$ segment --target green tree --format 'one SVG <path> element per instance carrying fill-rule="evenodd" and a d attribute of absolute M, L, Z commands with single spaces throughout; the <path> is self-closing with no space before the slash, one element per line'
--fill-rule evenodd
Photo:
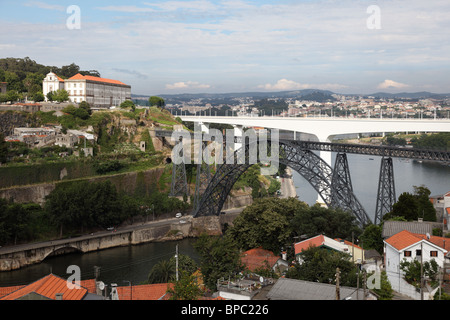
<path fill-rule="evenodd" d="M 202 234 L 194 244 L 194 249 L 200 254 L 200 269 L 204 280 L 205 286 L 212 290 L 216 290 L 217 280 L 223 278 L 228 278 L 228 277 L 238 273 L 243 269 L 240 259 L 240 252 L 234 240 L 229 237 L 219 237 L 209 236 Z"/>
<path fill-rule="evenodd" d="M 291 222 L 297 212 L 302 209 L 308 206 L 304 203 L 299 201 L 294 198 L 285 199 L 275 198 L 263 198 L 257 200 L 251 205 L 244 209 L 240 215 L 233 221 L 233 226 L 227 230 L 226 236 L 236 240 L 244 251 L 245 250 L 262 246 L 265 249 L 278 253 L 288 243 L 292 243 L 292 239 L 293 227 Z"/>
<path fill-rule="evenodd" d="M 377 251 L 378 253 L 383 254 L 384 246 L 382 235 L 382 227 L 378 225 L 371 224 L 365 228 L 360 238 L 362 240 L 363 246 L 365 250 L 369 249 L 373 249 Z"/>
<path fill-rule="evenodd" d="M 176 271 L 175 266 L 176 265 L 169 260 L 162 260 L 153 266 L 149 274 L 147 279 L 148 283 L 152 284 L 157 283 L 168 283 L 174 276 Z"/>
<path fill-rule="evenodd" d="M 88 116 L 92 115 L 92 111 L 90 105 L 90 104 L 85 101 L 83 101 L 79 104 L 79 108 L 82 109 L 83 109 L 90 115 Z"/>
<path fill-rule="evenodd" d="M 8 145 L 4 138 L 4 136 L 0 131 L 0 164 L 2 163 L 6 163 L 8 154 Z"/>
<path fill-rule="evenodd" d="M 424 262 L 422 267 L 420 261 L 416 260 L 408 261 L 405 259 L 400 262 L 400 268 L 404 273 L 404 277 L 407 282 L 417 288 L 421 288 L 421 269 L 422 271 L 424 281 L 428 280 L 433 287 L 437 285 L 438 281 L 439 269 L 437 262 L 433 259 L 429 261 Z"/>
<path fill-rule="evenodd" d="M 171 281 L 172 286 L 166 291 L 171 295 L 169 299 L 172 300 L 195 300 L 201 296 L 202 292 L 196 280 L 195 276 L 187 272 L 182 270 L 180 273 L 180 277 L 178 281 Z"/>
<path fill-rule="evenodd" d="M 37 73 L 33 73 L 29 72 L 26 76 L 27 77 L 23 80 L 23 84 L 28 93 L 29 96 L 33 96 L 36 92 L 42 91 L 42 82 L 44 78 L 44 75 Z"/>
<path fill-rule="evenodd" d="M 129 108 L 134 112 L 136 107 L 135 106 L 134 102 L 130 100 L 126 100 L 124 101 L 120 104 L 120 108 L 127 109 L 125 108 Z"/>
<path fill-rule="evenodd" d="M 165 106 L 165 100 L 163 98 L 156 96 L 151 96 L 149 99 L 149 105 L 152 106 L 156 106 L 162 108 Z"/>
<path fill-rule="evenodd" d="M 302 263 L 295 264 L 294 268 L 289 269 L 286 276 L 290 278 L 308 281 L 324 283 L 335 283 L 336 275 L 336 269 L 339 268 L 340 272 L 340 285 L 345 286 L 356 287 L 358 270 L 356 265 L 350 261 L 350 255 L 341 252 L 315 247 L 311 247 L 311 248 L 302 252 L 301 257 Z"/>
<path fill-rule="evenodd" d="M 45 98 L 42 92 L 35 92 L 32 96 L 33 101 L 37 102 L 41 102 L 45 100 Z"/>
<path fill-rule="evenodd" d="M 387 274 L 384 270 L 381 274 L 380 284 L 380 288 L 376 288 L 372 289 L 378 296 L 378 300 L 392 300 L 393 296 L 394 296 L 392 287 L 388 279 Z"/>
<path fill-rule="evenodd" d="M 67 91 L 63 89 L 58 89 L 54 94 L 53 99 L 59 102 L 64 102 L 69 100 L 69 95 Z"/>
<path fill-rule="evenodd" d="M 432 204 L 429 200 L 430 190 L 424 186 L 416 187 L 418 186 L 413 186 L 414 190 L 414 193 L 405 192 L 400 195 L 397 201 L 393 206 L 393 210 L 389 213 L 386 214 L 382 219 L 387 220 L 397 217 L 402 217 L 409 221 L 413 221 L 422 218 L 426 221 L 436 221 L 436 211 Z"/>
<path fill-rule="evenodd" d="M 362 232 L 358 225 L 354 216 L 348 212 L 339 209 L 325 208 L 317 204 L 316 205 L 303 207 L 302 210 L 298 211 L 292 222 L 293 229 L 295 230 L 296 236 L 305 236 L 308 238 L 315 236 L 319 234 L 324 234 L 331 238 L 340 238 L 350 240 L 353 236 L 358 238 Z"/>

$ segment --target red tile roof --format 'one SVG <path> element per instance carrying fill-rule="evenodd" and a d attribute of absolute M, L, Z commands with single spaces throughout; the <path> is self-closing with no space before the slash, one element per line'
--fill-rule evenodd
<path fill-rule="evenodd" d="M 79 73 L 74 76 L 68 79 L 69 80 L 88 80 L 92 81 L 108 83 L 112 84 L 127 85 L 117 80 L 115 80 L 103 78 L 92 76 L 87 75 L 85 76 Z"/>
<path fill-rule="evenodd" d="M 247 251 L 243 253 L 241 257 L 241 261 L 250 271 L 254 271 L 259 268 L 265 268 L 267 267 L 272 268 L 280 258 L 272 252 L 264 249 L 260 248 L 252 249 Z"/>
<path fill-rule="evenodd" d="M 325 241 L 324 237 L 323 235 L 319 235 L 317 236 L 312 238 L 296 243 L 294 247 L 295 249 L 295 254 L 301 253 L 303 250 L 307 250 L 311 247 L 319 247 L 323 245 Z"/>
<path fill-rule="evenodd" d="M 410 246 L 422 240 L 422 238 L 417 236 L 417 235 L 406 230 L 402 230 L 404 231 L 399 232 L 384 241 L 387 243 L 398 250 L 401 250 Z"/>
<path fill-rule="evenodd" d="M 385 242 L 389 244 L 398 250 L 401 250 L 410 246 L 422 240 L 425 240 L 448 251 L 450 250 L 450 239 L 442 237 L 434 236 L 427 237 L 427 235 L 413 233 L 404 229 L 403 231 L 399 232 L 396 234 L 385 240 Z"/>
<path fill-rule="evenodd" d="M 166 300 L 170 297 L 166 294 L 168 287 L 173 285 L 166 283 L 162 283 L 160 284 L 134 285 L 130 287 L 131 286 L 123 286 L 117 287 L 117 291 L 119 296 L 119 300 Z"/>
<path fill-rule="evenodd" d="M 19 287 L 17 290 L 13 291 L 6 295 L 0 298 L 0 300 L 16 300 L 28 295 L 32 293 L 54 300 L 57 294 L 62 294 L 63 300 L 81 300 L 88 293 L 87 289 L 80 286 L 74 284 L 74 288 L 69 288 L 67 285 L 67 280 L 54 275 L 50 274 L 28 285 Z"/>

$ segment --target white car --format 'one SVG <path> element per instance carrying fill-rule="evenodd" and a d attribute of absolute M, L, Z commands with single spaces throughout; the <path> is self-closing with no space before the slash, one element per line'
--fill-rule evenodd
<path fill-rule="evenodd" d="M 181 213 L 177 213 L 175 217 L 177 218 L 181 218 L 182 216 L 182 214 Z"/>

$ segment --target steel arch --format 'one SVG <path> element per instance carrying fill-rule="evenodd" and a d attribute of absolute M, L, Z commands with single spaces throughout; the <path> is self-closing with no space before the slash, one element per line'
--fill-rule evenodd
<path fill-rule="evenodd" d="M 323 159 L 311 151 L 292 141 L 279 140 L 279 162 L 290 167 L 304 177 L 318 193 L 328 207 L 333 207 L 332 190 L 332 184 L 333 170 Z M 219 214 L 233 185 L 239 178 L 251 165 L 246 160 L 244 164 L 229 164 L 225 163 L 219 166 L 203 194 L 198 206 L 193 212 L 193 217 L 217 215 Z M 357 220 L 362 226 L 371 223 L 370 219 L 351 190 L 351 194 L 346 194 L 345 197 L 353 199 L 352 203 L 357 205 L 350 207 L 345 207 L 340 209 L 351 211 Z M 234 153 L 235 157 L 238 152 L 245 151 L 245 157 L 248 161 L 248 155 L 249 145 L 247 142 L 242 148 Z M 335 193 L 333 197 L 338 197 L 345 196 L 340 193 Z M 341 204 L 346 201 L 336 201 Z M 341 177 L 336 178 L 341 180 Z"/>

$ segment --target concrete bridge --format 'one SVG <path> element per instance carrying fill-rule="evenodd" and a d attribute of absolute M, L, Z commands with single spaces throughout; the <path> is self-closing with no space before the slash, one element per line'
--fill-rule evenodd
<path fill-rule="evenodd" d="M 329 142 L 332 137 L 336 135 L 349 134 L 372 133 L 407 132 L 450 132 L 450 119 L 444 119 L 433 120 L 413 119 L 383 118 L 359 118 L 355 119 L 343 118 L 317 118 L 285 117 L 227 117 L 205 116 L 180 116 L 183 121 L 193 122 L 206 124 L 211 123 L 232 125 L 238 129 L 245 127 L 260 127 L 311 134 L 317 138 L 319 142 Z"/>

